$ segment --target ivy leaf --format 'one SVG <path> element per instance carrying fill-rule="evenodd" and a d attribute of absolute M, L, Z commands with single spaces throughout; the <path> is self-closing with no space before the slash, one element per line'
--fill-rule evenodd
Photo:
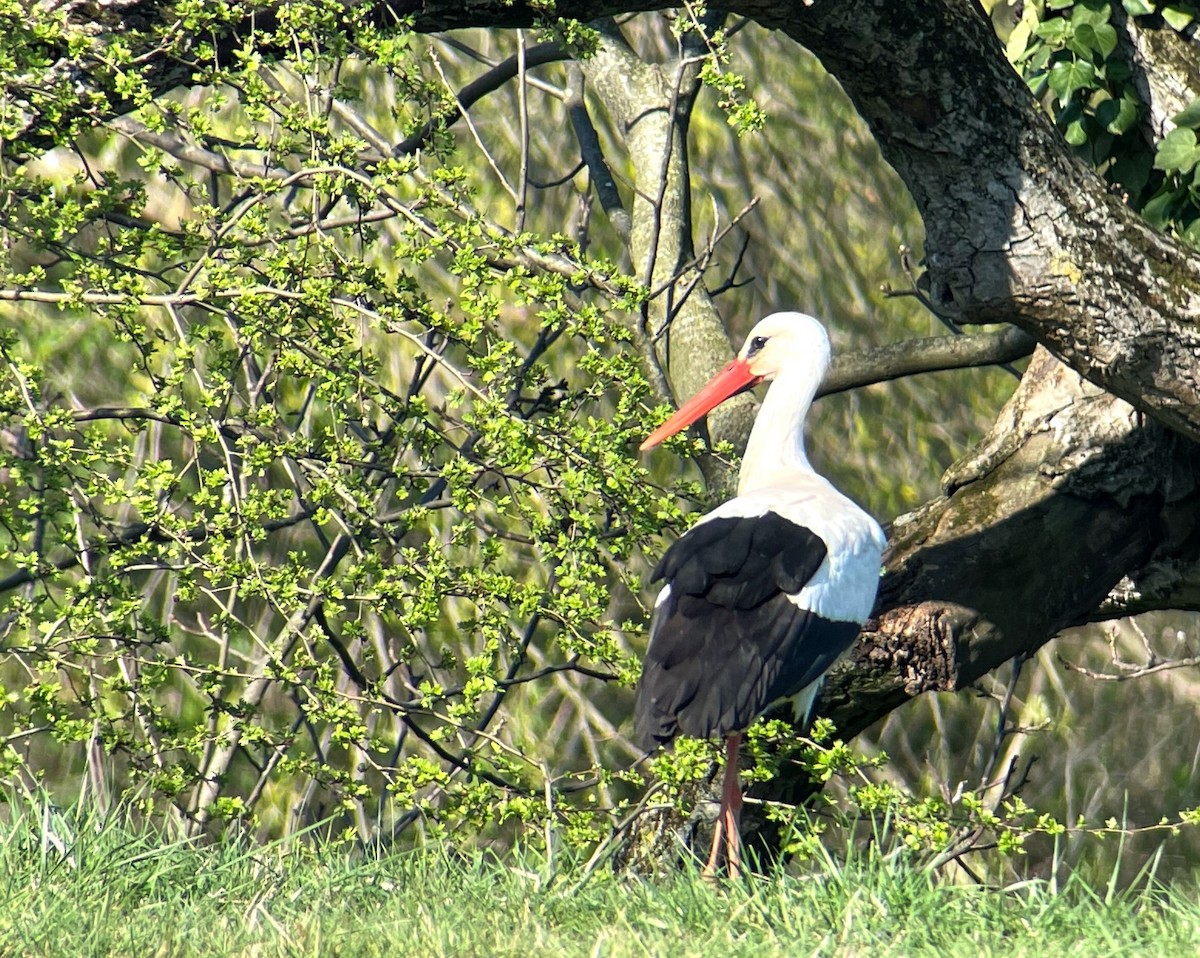
<path fill-rule="evenodd" d="M 1048 64 L 1054 52 L 1047 43 L 1032 43 L 1024 53 L 1025 63 L 1022 72 L 1030 84 L 1035 80 L 1044 80 L 1045 72 Z M 1043 81 L 1042 89 L 1044 92 L 1045 86 Z"/>
<path fill-rule="evenodd" d="M 1155 5 L 1153 0 L 1123 0 L 1123 7 L 1130 16 L 1143 16 L 1152 15 L 1155 11 Z"/>
<path fill-rule="evenodd" d="M 1069 39 L 1071 32 L 1071 26 L 1069 21 L 1059 18 L 1041 22 L 1034 29 L 1034 34 L 1056 48 L 1062 47 Z"/>
<path fill-rule="evenodd" d="M 1182 231 L 1182 237 L 1193 246 L 1200 246 L 1200 219 L 1195 219 Z"/>
<path fill-rule="evenodd" d="M 1196 97 L 1187 107 L 1172 118 L 1174 123 L 1178 127 L 1200 127 L 1200 97 Z"/>
<path fill-rule="evenodd" d="M 1197 136 L 1194 130 L 1184 127 L 1178 127 L 1170 132 L 1160 141 L 1154 162 L 1154 168 L 1168 172 L 1174 171 L 1187 172 L 1194 168 L 1200 159 L 1200 150 L 1197 146 Z"/>
<path fill-rule="evenodd" d="M 1089 138 L 1085 127 L 1083 118 L 1081 117 L 1074 120 L 1068 124 L 1064 131 L 1064 137 L 1069 144 L 1075 147 L 1080 147 L 1087 143 Z"/>
<path fill-rule="evenodd" d="M 1152 170 L 1151 165 L 1151 157 L 1142 151 L 1131 154 L 1124 154 L 1115 161 L 1109 172 L 1110 179 L 1121 186 L 1130 196 L 1137 197 L 1145 188 L 1149 182 Z"/>
<path fill-rule="evenodd" d="M 1096 74 L 1095 67 L 1089 62 L 1081 60 L 1071 60 L 1057 63 L 1051 69 L 1049 75 L 1049 86 L 1058 98 L 1060 103 L 1065 103 L 1077 90 L 1090 87 L 1095 84 Z"/>
<path fill-rule="evenodd" d="M 1076 2 L 1071 14 L 1071 22 L 1077 29 L 1085 25 L 1097 28 L 1107 24 L 1111 16 L 1111 9 L 1108 2 L 1105 0 L 1101 3 Z"/>
<path fill-rule="evenodd" d="M 1068 44 L 1069 48 L 1080 55 L 1087 57 L 1094 53 L 1098 53 L 1102 58 L 1107 59 L 1117 47 L 1118 40 L 1115 28 L 1109 23 L 1094 24 L 1084 23 L 1076 27 L 1072 38 Z"/>
<path fill-rule="evenodd" d="M 1009 61 L 1015 63 L 1030 52 L 1029 42 L 1032 37 L 1035 21 L 1023 16 L 1010 33 L 1005 48 L 1005 54 Z M 1029 11 L 1033 10 L 1032 6 L 1025 8 Z"/>
<path fill-rule="evenodd" d="M 1130 64 L 1120 59 L 1110 58 L 1103 65 L 1103 76 L 1106 80 L 1110 89 L 1120 89 L 1133 78 L 1134 72 Z"/>
<path fill-rule="evenodd" d="M 1151 198 L 1143 207 L 1141 211 L 1142 217 L 1153 226 L 1160 229 L 1164 228 L 1173 217 L 1173 207 L 1186 191 L 1182 190 L 1163 190 Z"/>
<path fill-rule="evenodd" d="M 1127 93 L 1118 100 L 1109 99 L 1096 107 L 1095 114 L 1097 119 L 1109 133 L 1120 135 L 1128 131 L 1136 122 L 1140 113 L 1140 105 L 1137 99 Z"/>
<path fill-rule="evenodd" d="M 1181 32 L 1191 24 L 1195 18 L 1195 10 L 1182 5 L 1171 5 L 1163 8 L 1161 14 L 1164 20 L 1174 29 Z"/>

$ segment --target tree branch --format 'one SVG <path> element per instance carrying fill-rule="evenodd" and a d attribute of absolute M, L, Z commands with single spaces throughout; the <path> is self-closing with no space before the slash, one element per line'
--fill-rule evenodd
<path fill-rule="evenodd" d="M 1189 437 L 1200 438 L 1200 309 L 1200 260 L 1189 250 L 1153 231 L 1075 158 L 1007 63 L 990 24 L 971 0 L 836 0 L 797 4 L 773 0 L 733 0 L 727 9 L 787 34 L 813 51 L 845 88 L 915 199 L 927 228 L 926 247 L 931 300 L 961 323 L 1015 322 L 1088 378 Z M 122 3 L 68 8 L 71 21 L 101 52 L 118 39 L 145 45 L 132 51 L 153 93 L 190 81 L 193 66 L 184 53 L 192 41 L 162 5 L 130 0 Z M 432 32 L 467 26 L 530 27 L 545 13 L 542 4 L 403 0 L 356 11 L 386 30 L 410 16 L 414 30 Z M 51 74 L 42 81 L 101 91 L 122 108 L 115 69 L 85 46 L 69 49 L 48 51 Z M 271 37 L 277 14 L 266 1 L 250 5 L 242 22 L 215 28 L 203 38 L 224 62 L 252 28 L 259 39 Z M 49 145 L 72 117 L 42 115 L 40 102 L 16 94 L 24 137 L 12 145 L 11 156 Z M 563 0 L 554 7 L 556 15 L 590 20 L 632 10 L 662 9 L 669 3 L 585 3 Z M 480 90 L 505 80 L 515 63 L 478 81 Z M 258 46 L 264 56 L 291 54 L 267 41 Z M 81 92 L 79 111 L 95 108 Z"/>
<path fill-rule="evenodd" d="M 153 132 L 127 115 L 111 120 L 108 125 L 134 142 L 155 147 L 183 162 L 195 165 L 213 172 L 247 179 L 260 178 L 283 180 L 292 175 L 290 171 L 281 168 L 233 160 L 226 156 L 188 142 L 182 135 Z"/>
<path fill-rule="evenodd" d="M 616 233 L 628 244 L 630 238 L 631 224 L 630 216 L 622 201 L 610 168 L 605 160 L 599 137 L 588 113 L 584 97 L 584 72 L 577 63 L 572 63 L 568 68 L 567 98 L 566 103 L 574 132 L 579 145 L 582 158 L 587 167 L 602 209 Z"/>
<path fill-rule="evenodd" d="M 1034 342 L 1028 334 L 1014 326 L 999 332 L 968 336 L 942 336 L 910 340 L 859 352 L 837 355 L 817 395 L 828 395 L 863 386 L 923 373 L 1004 364 L 1030 355 L 1034 349 Z"/>
<path fill-rule="evenodd" d="M 1013 656 L 1030 654 L 1061 629 L 1080 622 L 1102 603 L 1128 570 L 1188 549 L 1184 542 L 1198 531 L 1200 449 L 1153 423 L 1145 424 L 1130 406 L 1088 384 L 1043 351 L 1036 354 L 1019 388 L 984 441 L 947 473 L 947 495 L 894 522 L 875 617 L 864 631 L 851 674 L 840 672 L 821 702 L 842 733 L 851 736 L 907 698 L 924 691 L 961 689 Z M 1054 555 L 1054 575 L 1045 575 L 1048 555 Z"/>
<path fill-rule="evenodd" d="M 502 87 L 517 76 L 522 64 L 522 58 L 514 54 L 495 66 L 463 88 L 456 96 L 459 107 L 458 111 L 431 118 L 423 126 L 400 142 L 392 150 L 393 155 L 400 156 L 410 154 L 425 146 L 432 135 L 440 128 L 447 128 L 457 122 L 467 110 L 484 97 Z M 523 67 L 528 69 L 547 64 L 571 59 L 571 55 L 556 41 L 535 44 L 523 52 Z"/>
<path fill-rule="evenodd" d="M 1152 229 L 1071 152 L 1007 61 L 989 22 L 971 0 L 921 0 L 901 5 L 884 0 L 754 5 L 762 25 L 781 30 L 810 49 L 840 82 L 869 125 L 885 157 L 909 187 L 926 227 L 925 259 L 931 301 L 960 323 L 1013 322 L 1093 382 L 1190 438 L 1200 435 L 1200 256 Z"/>
<path fill-rule="evenodd" d="M 664 291 L 647 302 L 639 342 L 649 369 L 664 373 L 675 396 L 693 395 L 733 354 L 726 327 L 703 286 L 691 286 L 688 265 L 694 260 L 687 131 L 697 64 L 678 60 L 657 66 L 637 57 L 614 23 L 601 24 L 602 40 L 594 54 L 580 64 L 590 87 L 623 130 L 634 180 L 630 238 L 630 256 L 634 272 L 646 278 L 649 286 Z M 713 438 L 743 444 L 753 417 L 754 400 L 748 395 L 722 405 L 709 417 L 708 425 Z M 710 456 L 699 463 L 714 491 L 727 487 L 730 479 L 727 467 Z M 653 331 L 668 328 L 668 335 L 658 340 Z"/>

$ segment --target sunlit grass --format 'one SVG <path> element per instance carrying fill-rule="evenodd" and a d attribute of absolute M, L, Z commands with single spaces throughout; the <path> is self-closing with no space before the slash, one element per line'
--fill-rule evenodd
<path fill-rule="evenodd" d="M 377 855 L 305 839 L 265 846 L 191 843 L 117 819 L 62 816 L 47 821 L 37 810 L 10 809 L 0 829 L 0 954 L 33 956 L 178 955 L 411 955 L 415 956 L 594 955 L 792 956 L 797 955 L 1193 955 L 1200 944 L 1200 913 L 1195 886 L 1139 887 L 1115 893 L 1072 879 L 1057 889 L 1038 881 L 998 890 L 949 883 L 892 855 L 861 853 L 848 862 L 822 861 L 768 876 L 713 887 L 688 868 L 652 879 L 602 871 L 588 874 L 571 856 L 460 854 L 437 848 Z"/>

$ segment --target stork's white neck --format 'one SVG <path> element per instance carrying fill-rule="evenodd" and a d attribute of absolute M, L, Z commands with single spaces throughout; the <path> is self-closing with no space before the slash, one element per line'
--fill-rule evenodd
<path fill-rule="evenodd" d="M 787 479 L 797 473 L 813 473 L 805 451 L 804 425 L 817 389 L 823 377 L 827 362 L 818 357 L 811 366 L 788 368 L 773 381 L 762 404 L 750 435 L 739 473 L 738 494 L 743 495 L 756 489 L 788 484 Z"/>

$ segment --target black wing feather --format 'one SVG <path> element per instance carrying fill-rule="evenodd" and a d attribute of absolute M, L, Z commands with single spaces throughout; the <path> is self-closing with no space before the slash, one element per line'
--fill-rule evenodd
<path fill-rule="evenodd" d="M 719 518 L 705 522 L 693 528 L 670 547 L 654 571 L 651 581 L 665 580 L 672 587 L 672 593 L 704 596 L 716 604 L 750 609 L 779 591 L 795 593 L 814 575 L 826 556 L 826 545 L 815 533 L 772 512 L 760 516 Z"/>
<path fill-rule="evenodd" d="M 810 580 L 826 557 L 827 547 L 817 534 L 770 511 L 762 516 L 719 518 L 700 524 L 673 544 L 655 569 L 653 580 L 663 579 L 671 587 L 668 597 L 655 611 L 634 714 L 639 736 L 647 747 L 668 742 L 680 733 L 700 737 L 720 736 L 744 729 L 773 702 L 796 693 L 822 676 L 854 639 L 859 629 L 855 623 L 831 622 L 797 606 L 788 598 Z"/>

